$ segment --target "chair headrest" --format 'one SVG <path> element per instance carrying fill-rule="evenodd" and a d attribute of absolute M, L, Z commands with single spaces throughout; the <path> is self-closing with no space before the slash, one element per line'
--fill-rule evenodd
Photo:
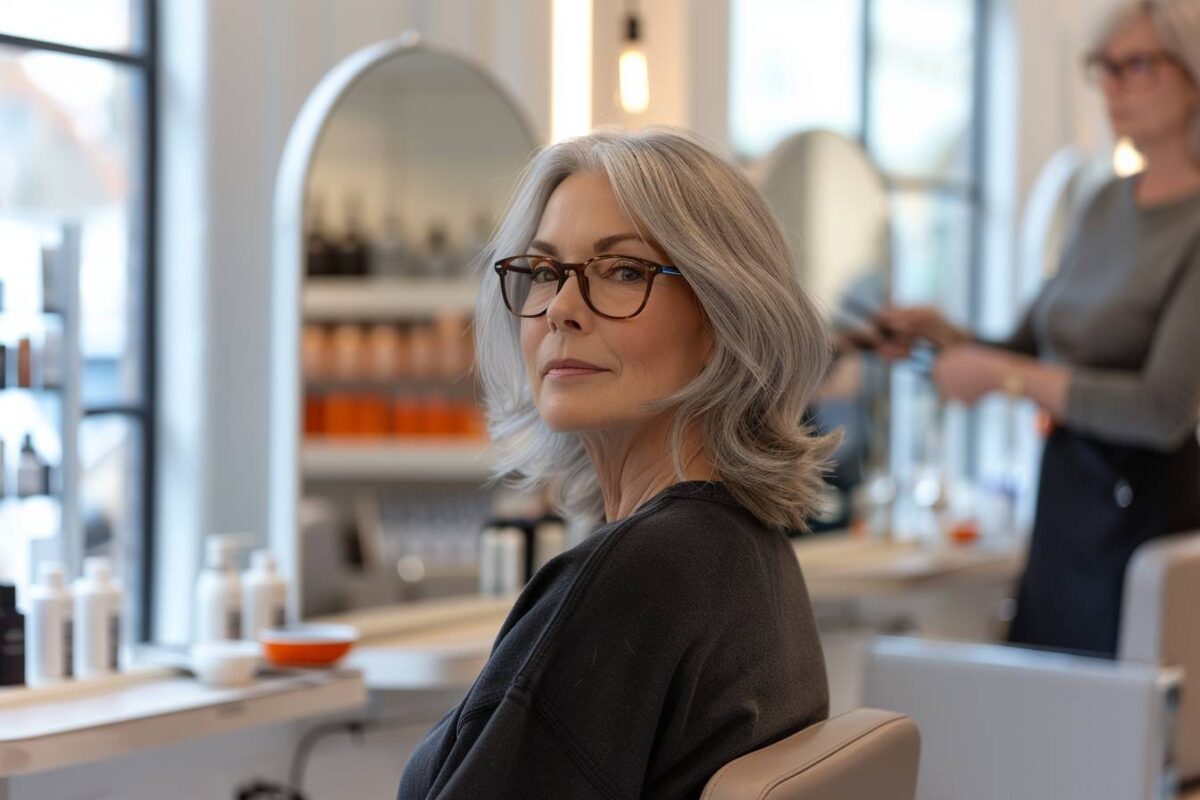
<path fill-rule="evenodd" d="M 912 800 L 915 796 L 920 747 L 917 727 L 909 718 L 896 713 L 872 709 L 858 709 L 800 731 L 780 741 L 731 761 L 709 780 L 701 800 L 874 800 L 885 797 L 891 800 Z"/>

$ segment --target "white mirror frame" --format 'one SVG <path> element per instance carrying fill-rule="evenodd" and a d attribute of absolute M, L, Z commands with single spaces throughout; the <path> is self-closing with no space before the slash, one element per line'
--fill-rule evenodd
<path fill-rule="evenodd" d="M 529 120 L 509 93 L 482 67 L 458 55 L 426 46 L 416 32 L 408 31 L 397 38 L 370 45 L 345 58 L 321 79 L 304 103 L 290 131 L 282 155 L 274 193 L 272 274 L 270 390 L 268 544 L 289 582 L 288 621 L 297 622 L 301 617 L 302 548 L 299 541 L 298 506 L 300 497 L 301 395 L 303 378 L 300 357 L 300 337 L 302 322 L 305 198 L 313 159 L 324 131 L 340 102 L 360 80 L 381 63 L 416 52 L 435 53 L 458 61 L 481 77 L 506 102 L 533 142 L 540 142 Z"/>

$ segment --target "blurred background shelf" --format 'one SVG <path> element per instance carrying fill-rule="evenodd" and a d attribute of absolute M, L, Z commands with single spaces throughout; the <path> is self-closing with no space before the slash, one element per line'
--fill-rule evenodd
<path fill-rule="evenodd" d="M 469 313 L 473 311 L 478 287 L 473 279 L 332 278 L 314 278 L 308 280 L 303 299 L 304 318 L 309 321 L 384 320 L 428 319 L 439 313 Z"/>
<path fill-rule="evenodd" d="M 436 440 L 398 440 L 394 442 L 358 442 L 350 440 L 310 441 L 303 445 L 301 464 L 304 477 L 309 480 L 328 481 L 380 480 L 385 481 L 442 481 L 446 480 L 483 481 L 490 477 L 493 457 L 484 441 L 440 439 Z"/>

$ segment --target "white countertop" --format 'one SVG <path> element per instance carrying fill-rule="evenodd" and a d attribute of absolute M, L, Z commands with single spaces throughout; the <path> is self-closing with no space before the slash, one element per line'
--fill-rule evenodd
<path fill-rule="evenodd" d="M 346 669 L 262 674 L 252 685 L 238 688 L 210 688 L 174 668 L 156 667 L 135 670 L 129 674 L 42 688 L 25 688 L 0 691 L 0 779 L 113 757 L 190 739 L 362 707 L 366 702 L 366 692 L 360 672 Z"/>

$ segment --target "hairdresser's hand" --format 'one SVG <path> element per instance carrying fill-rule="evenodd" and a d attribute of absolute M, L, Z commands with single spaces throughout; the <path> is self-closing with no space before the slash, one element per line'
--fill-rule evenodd
<path fill-rule="evenodd" d="M 834 332 L 833 339 L 835 353 L 838 357 L 863 350 L 873 351 L 878 349 L 883 342 L 883 338 L 875 327 L 859 326 L 839 329 Z"/>
<path fill-rule="evenodd" d="M 930 306 L 885 308 L 875 319 L 876 326 L 886 335 L 886 341 L 880 348 L 880 353 L 890 358 L 907 358 L 916 340 L 925 339 L 937 347 L 942 348 L 968 343 L 971 339 L 970 334 L 950 323 L 936 307 Z"/>
<path fill-rule="evenodd" d="M 989 392 L 1001 390 L 1004 385 L 1004 377 L 1011 368 L 1011 355 L 995 348 L 971 344 L 951 345 L 942 351 L 935 364 L 933 376 L 936 387 L 944 399 L 957 401 L 970 405 Z"/>

